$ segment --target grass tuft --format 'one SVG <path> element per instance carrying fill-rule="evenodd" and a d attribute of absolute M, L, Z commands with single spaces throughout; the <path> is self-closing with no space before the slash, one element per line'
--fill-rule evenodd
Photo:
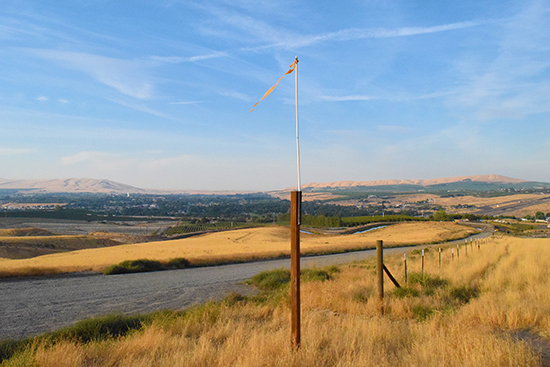
<path fill-rule="evenodd" d="M 245 282 L 249 284 L 253 285 L 262 290 L 275 290 L 284 288 L 290 281 L 290 270 L 282 268 L 274 270 L 261 272 L 257 274 Z M 302 269 L 300 273 L 300 279 L 304 282 L 320 282 L 332 279 L 332 275 L 340 271 L 337 266 L 331 266 L 324 269 Z"/>
<path fill-rule="evenodd" d="M 402 299 L 402 298 L 411 297 L 417 297 L 421 294 L 420 293 L 419 291 L 413 288 L 405 287 L 399 287 L 401 288 L 396 288 L 393 293 L 396 297 Z"/>
<path fill-rule="evenodd" d="M 286 286 L 290 281 L 290 271 L 286 269 L 282 268 L 276 270 L 260 272 L 245 282 L 252 285 L 253 285 L 262 290 L 273 290 L 280 289 Z"/>
<path fill-rule="evenodd" d="M 175 258 L 166 263 L 154 260 L 143 259 L 135 260 L 127 260 L 115 265 L 112 265 L 106 268 L 103 272 L 104 275 L 120 274 L 144 272 L 160 271 L 165 270 L 181 269 L 190 267 L 190 262 L 184 258 Z"/>
<path fill-rule="evenodd" d="M 143 325 L 150 324 L 155 314 L 129 316 L 125 316 L 120 314 L 112 314 L 93 318 L 85 319 L 67 327 L 62 328 L 53 332 L 48 332 L 40 335 L 34 338 L 26 338 L 18 340 L 11 340 L 11 339 L 0 341 L 0 363 L 9 359 L 16 354 L 38 343 L 44 343 L 48 345 L 54 345 L 60 341 L 71 340 L 81 343 L 86 343 L 94 341 L 99 341 L 122 337 L 131 331 L 140 329 Z"/>
<path fill-rule="evenodd" d="M 476 288 L 472 288 L 464 286 L 460 287 L 452 287 L 449 289 L 449 293 L 451 297 L 462 303 L 468 303 L 471 299 L 476 298 L 479 296 L 479 290 Z"/>
<path fill-rule="evenodd" d="M 413 272 L 408 275 L 408 283 L 411 285 L 419 284 L 424 288 L 430 288 L 434 289 L 444 287 L 449 284 L 448 280 L 443 279 L 438 276 L 432 276 L 429 274 L 424 274 L 416 272 Z"/>

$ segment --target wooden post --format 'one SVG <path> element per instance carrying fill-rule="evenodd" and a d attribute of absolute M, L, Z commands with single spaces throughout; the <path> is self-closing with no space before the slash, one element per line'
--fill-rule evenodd
<path fill-rule="evenodd" d="M 459 259 L 459 246 L 457 243 L 457 259 Z"/>
<path fill-rule="evenodd" d="M 454 249 L 451 249 L 452 256 L 452 260 L 454 260 Z"/>
<path fill-rule="evenodd" d="M 422 249 L 422 278 L 424 278 L 424 249 Z"/>
<path fill-rule="evenodd" d="M 439 246 L 438 250 L 439 254 L 439 267 L 441 267 L 441 249 Z"/>
<path fill-rule="evenodd" d="M 378 239 L 377 244 L 377 273 L 378 295 L 378 299 L 380 304 L 380 308 L 382 315 L 384 312 L 384 307 L 383 300 L 384 296 L 383 269 L 384 264 L 383 263 L 383 241 Z"/>
<path fill-rule="evenodd" d="M 407 285 L 407 263 L 406 254 L 405 252 L 403 256 L 404 260 L 404 280 Z"/>
<path fill-rule="evenodd" d="M 467 243 L 464 248 L 465 248 L 465 256 L 467 256 Z"/>
<path fill-rule="evenodd" d="M 301 343 L 300 287 L 300 237 L 301 211 L 302 191 L 292 191 L 291 194 L 291 275 L 291 343 L 294 348 L 299 348 Z"/>

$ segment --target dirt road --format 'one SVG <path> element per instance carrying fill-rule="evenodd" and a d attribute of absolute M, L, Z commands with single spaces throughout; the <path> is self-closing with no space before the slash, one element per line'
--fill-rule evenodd
<path fill-rule="evenodd" d="M 284 267 L 289 268 L 290 259 L 284 259 L 221 266 L 156 272 L 105 276 L 100 274 L 75 275 L 11 280 L 0 280 L 0 340 L 8 338 L 17 339 L 66 326 L 84 318 L 115 312 L 129 314 L 150 312 L 163 309 L 181 309 L 192 304 L 204 302 L 209 299 L 220 299 L 232 291 L 244 294 L 252 292 L 252 288 L 239 283 L 262 271 Z M 365 259 L 376 254 L 374 250 L 341 254 L 302 258 L 301 263 L 303 268 L 336 264 Z M 403 252 L 404 248 L 385 249 L 384 253 Z M 487 237 L 490 233 L 480 233 L 471 238 Z"/>

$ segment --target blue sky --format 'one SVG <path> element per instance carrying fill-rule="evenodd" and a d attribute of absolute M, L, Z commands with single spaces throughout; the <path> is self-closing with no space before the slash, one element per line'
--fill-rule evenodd
<path fill-rule="evenodd" d="M 418 179 L 485 174 L 498 174 L 531 180 L 550 182 L 550 37 L 550 3 L 546 1 L 344 1 L 227 0 L 221 1 L 137 0 L 131 1 L 79 0 L 0 0 L 0 177 L 12 179 L 40 179 L 82 177 L 108 179 L 144 188 L 226 190 L 269 190 L 296 186 L 294 74 L 285 77 L 274 91 L 250 113 L 252 107 L 298 57 L 302 183 L 353 180 Z"/>

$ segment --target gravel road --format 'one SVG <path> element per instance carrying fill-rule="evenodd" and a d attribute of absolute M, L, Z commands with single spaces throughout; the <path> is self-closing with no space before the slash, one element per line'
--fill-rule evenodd
<path fill-rule="evenodd" d="M 99 274 L 84 274 L 8 280 L 0 280 L 0 340 L 8 338 L 17 339 L 66 326 L 84 318 L 116 312 L 128 314 L 145 313 L 163 309 L 179 309 L 211 299 L 220 299 L 232 291 L 247 294 L 254 291 L 251 287 L 239 283 L 262 271 L 290 266 L 290 259 L 284 259 L 220 266 L 145 273 L 104 276 Z M 301 258 L 301 264 L 303 268 L 336 264 L 365 259 L 375 254 L 375 249 L 341 254 Z M 385 254 L 396 252 L 405 252 L 403 248 L 384 249 Z M 481 233 L 471 237 L 476 238 L 487 237 L 490 233 Z M 413 249 L 408 246 L 407 251 Z"/>

